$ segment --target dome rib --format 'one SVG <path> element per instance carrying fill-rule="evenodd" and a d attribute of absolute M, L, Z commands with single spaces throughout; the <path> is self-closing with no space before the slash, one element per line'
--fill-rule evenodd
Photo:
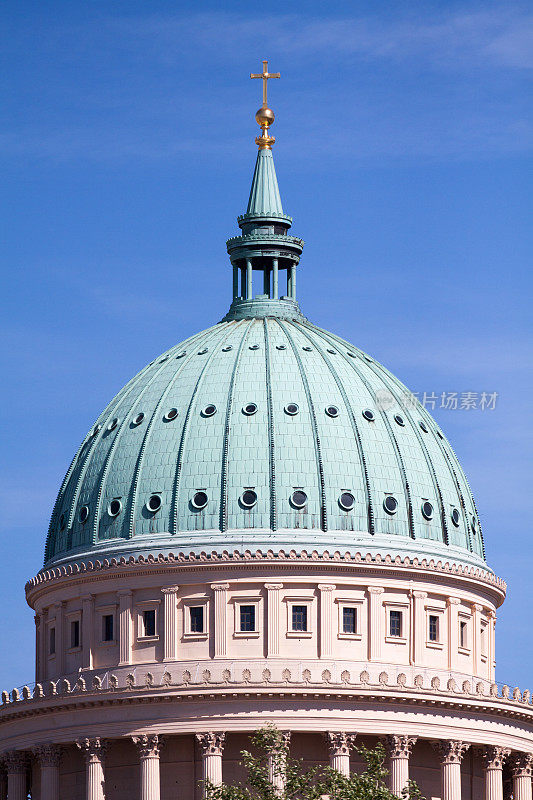
<path fill-rule="evenodd" d="M 266 378 L 268 417 L 269 462 L 269 482 L 270 504 L 270 517 L 271 527 L 273 531 L 277 531 L 277 499 L 276 495 L 275 440 L 274 422 L 270 359 L 270 346 L 267 321 L 263 318 L 263 323 L 265 346 L 265 360 Z"/>

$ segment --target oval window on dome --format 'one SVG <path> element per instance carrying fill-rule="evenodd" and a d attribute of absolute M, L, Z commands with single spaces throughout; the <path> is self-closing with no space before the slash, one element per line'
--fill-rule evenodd
<path fill-rule="evenodd" d="M 441 431 L 437 429 L 436 432 L 438 437 L 442 440 L 444 439 L 444 437 Z"/>
<path fill-rule="evenodd" d="M 143 412 L 137 414 L 133 420 L 133 424 L 137 426 L 138 425 L 144 420 L 144 416 L 145 416 Z"/>
<path fill-rule="evenodd" d="M 304 507 L 307 503 L 308 498 L 306 493 L 302 490 L 298 489 L 298 490 L 294 491 L 291 497 L 291 503 L 295 508 L 300 509 Z"/>
<path fill-rule="evenodd" d="M 400 414 L 396 414 L 395 416 L 394 414 L 394 419 L 397 424 L 402 427 L 405 426 L 405 422 L 403 418 Z"/>
<path fill-rule="evenodd" d="M 337 351 L 333 350 L 335 349 L 328 348 L 327 351 L 330 354 L 336 354 Z"/>
<path fill-rule="evenodd" d="M 149 498 L 146 504 L 147 509 L 152 513 L 155 513 L 161 508 L 162 502 L 161 496 L 158 494 L 152 494 Z"/>
<path fill-rule="evenodd" d="M 109 430 L 107 431 L 112 431 L 117 427 L 119 422 L 119 418 L 117 417 L 115 417 L 109 424 L 107 429 Z"/>
<path fill-rule="evenodd" d="M 258 497 L 256 492 L 251 489 L 246 489 L 242 494 L 240 498 L 241 504 L 247 508 L 251 508 L 257 503 Z"/>
<path fill-rule="evenodd" d="M 421 508 L 422 514 L 426 520 L 432 520 L 434 511 L 433 506 L 429 501 L 423 501 Z"/>
<path fill-rule="evenodd" d="M 91 434 L 93 437 L 97 435 L 101 429 L 101 425 L 99 424 L 97 424 L 93 429 Z"/>
<path fill-rule="evenodd" d="M 285 406 L 285 412 L 289 415 L 293 416 L 297 414 L 299 410 L 298 404 L 294 403 L 290 403 Z"/>
<path fill-rule="evenodd" d="M 222 352 L 228 352 L 232 350 L 232 346 L 231 345 L 227 345 L 222 348 Z"/>
<path fill-rule="evenodd" d="M 420 422 L 419 420 L 419 425 L 422 431 L 426 433 L 428 432 L 428 428 L 426 424 L 422 419 Z"/>
<path fill-rule="evenodd" d="M 198 351 L 198 355 L 203 355 L 207 353 L 208 352 L 208 348 L 203 348 L 202 350 Z"/>
<path fill-rule="evenodd" d="M 383 503 L 384 510 L 389 514 L 393 514 L 396 513 L 398 506 L 398 502 L 396 498 L 391 495 L 387 495 L 384 500 Z"/>
<path fill-rule="evenodd" d="M 368 409 L 363 410 L 362 414 L 365 419 L 369 421 L 374 421 L 375 419 L 375 415 L 373 411 L 372 410 L 367 408 Z"/>
<path fill-rule="evenodd" d="M 174 420 L 178 415 L 178 409 L 174 407 L 172 407 L 165 413 L 164 418 L 165 420 L 170 421 Z"/>
<path fill-rule="evenodd" d="M 355 504 L 355 499 L 354 495 L 350 492 L 343 492 L 340 496 L 338 501 L 340 506 L 343 510 L 348 511 L 352 510 Z"/>
<path fill-rule="evenodd" d="M 477 520 L 475 516 L 473 514 L 471 517 L 471 527 L 473 532 L 476 533 L 477 529 Z"/>
<path fill-rule="evenodd" d="M 276 349 L 281 350 L 286 350 L 286 345 L 282 344 L 278 344 L 280 345 L 276 345 Z"/>
<path fill-rule="evenodd" d="M 194 507 L 199 510 L 205 508 L 208 502 L 208 497 L 205 491 L 197 491 L 194 495 L 191 502 Z"/>
<path fill-rule="evenodd" d="M 339 416 L 339 411 L 337 407 L 332 405 L 328 406 L 327 406 L 325 410 L 327 415 L 334 418 Z"/>
<path fill-rule="evenodd" d="M 63 513 L 62 513 L 59 520 L 59 528 L 62 532 L 65 528 L 66 522 L 65 514 Z"/>
<path fill-rule="evenodd" d="M 86 522 L 89 516 L 89 508 L 87 505 L 83 505 L 80 510 L 79 517 L 81 522 L 84 523 Z"/>
<path fill-rule="evenodd" d="M 369 356 L 365 354 L 364 353 L 364 358 L 367 362 L 372 363 L 373 363 L 373 359 Z"/>
<path fill-rule="evenodd" d="M 254 345 L 250 345 L 249 348 L 250 350 L 254 350 L 254 351 L 259 349 L 259 345 L 257 344 L 252 344 Z"/>
<path fill-rule="evenodd" d="M 186 355 L 186 351 L 181 351 L 176 357 L 177 359 L 181 359 L 182 358 Z"/>
<path fill-rule="evenodd" d="M 312 351 L 312 347 L 310 346 L 304 346 L 302 349 L 305 351 L 309 352 Z"/>
<path fill-rule="evenodd" d="M 160 359 L 159 363 L 163 363 L 167 361 L 169 359 L 169 355 L 166 355 Z"/>
<path fill-rule="evenodd" d="M 208 404 L 203 408 L 202 413 L 203 417 L 208 417 L 213 416 L 216 412 L 216 406 L 212 404 Z"/>
<path fill-rule="evenodd" d="M 349 352 L 348 350 L 347 355 L 352 358 L 356 358 L 356 354 L 350 351 Z"/>
<path fill-rule="evenodd" d="M 458 509 L 457 508 L 453 508 L 451 513 L 451 517 L 453 524 L 457 527 L 459 526 L 460 520 L 460 513 Z"/>
<path fill-rule="evenodd" d="M 110 501 L 108 508 L 108 512 L 109 516 L 114 517 L 118 516 L 122 509 L 122 504 L 119 498 L 115 498 Z"/>
<path fill-rule="evenodd" d="M 254 403 L 249 403 L 244 406 L 242 410 L 244 414 L 249 416 L 255 414 L 257 411 L 257 405 Z"/>

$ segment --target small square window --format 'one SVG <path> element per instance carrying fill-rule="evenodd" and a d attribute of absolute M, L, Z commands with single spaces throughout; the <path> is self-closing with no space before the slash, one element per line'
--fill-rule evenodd
<path fill-rule="evenodd" d="M 255 605 L 240 605 L 240 632 L 252 632 L 256 631 L 256 609 Z"/>
<path fill-rule="evenodd" d="M 49 653 L 50 655 L 54 655 L 56 651 L 56 631 L 55 627 L 53 627 L 49 629 Z"/>
<path fill-rule="evenodd" d="M 114 639 L 114 618 L 113 614 L 107 614 L 102 616 L 102 641 L 107 642 L 112 642 Z"/>
<path fill-rule="evenodd" d="M 459 624 L 459 647 L 465 649 L 468 647 L 467 626 L 467 621 L 461 620 Z"/>
<path fill-rule="evenodd" d="M 429 615 L 429 642 L 439 642 L 439 619 L 437 615 Z"/>
<path fill-rule="evenodd" d="M 70 646 L 72 649 L 79 648 L 80 644 L 80 620 L 72 620 L 70 626 Z"/>
<path fill-rule="evenodd" d="M 306 605 L 292 605 L 292 630 L 306 632 L 308 628 L 307 612 L 308 610 Z"/>
<path fill-rule="evenodd" d="M 190 631 L 193 633 L 204 633 L 204 606 L 192 606 L 189 608 L 190 616 Z"/>
<path fill-rule="evenodd" d="M 149 637 L 156 636 L 156 613 L 155 609 L 145 609 L 143 612 L 144 636 Z"/>
<path fill-rule="evenodd" d="M 342 610 L 342 617 L 343 633 L 350 634 L 356 634 L 356 623 L 357 621 L 356 608 L 347 606 L 344 606 Z"/>
<path fill-rule="evenodd" d="M 402 635 L 402 612 L 397 610 L 391 610 L 389 620 L 389 635 L 392 637 L 396 637 L 400 638 Z"/>

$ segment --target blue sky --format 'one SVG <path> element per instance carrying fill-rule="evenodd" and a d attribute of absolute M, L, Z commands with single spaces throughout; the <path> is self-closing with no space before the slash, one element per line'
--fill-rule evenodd
<path fill-rule="evenodd" d="M 48 520 L 57 489 L 75 449 L 104 405 L 133 374 L 167 347 L 220 319 L 230 302 L 231 278 L 224 240 L 236 232 L 235 216 L 244 211 L 256 153 L 254 112 L 260 104 L 260 85 L 247 77 L 266 58 L 283 77 L 270 88 L 275 115 L 275 159 L 285 212 L 294 216 L 293 232 L 307 240 L 298 278 L 299 299 L 306 315 L 372 353 L 416 392 L 499 392 L 495 410 L 434 410 L 467 472 L 478 503 L 490 565 L 509 582 L 509 594 L 498 621 L 498 680 L 532 686 L 533 639 L 529 634 L 532 595 L 531 484 L 531 192 L 533 28 L 532 5 L 509 2 L 269 2 L 267 14 L 250 2 L 215 3 L 4 0 L 0 14 L 2 33 L 0 155 L 2 174 L 2 352 L 4 383 L 0 592 L 5 649 L 0 659 L 0 689 L 33 680 L 33 620 L 24 600 L 24 581 L 40 568 Z"/>

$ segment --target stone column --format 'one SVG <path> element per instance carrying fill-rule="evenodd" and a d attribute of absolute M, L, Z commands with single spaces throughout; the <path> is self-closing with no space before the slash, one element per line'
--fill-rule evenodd
<path fill-rule="evenodd" d="M 350 773 L 350 750 L 353 746 L 357 735 L 356 733 L 336 732 L 327 732 L 328 748 L 329 746 L 330 767 L 336 770 L 344 776 L 349 777 Z"/>
<path fill-rule="evenodd" d="M 402 797 L 402 791 L 407 785 L 409 778 L 409 760 L 413 746 L 418 738 L 404 735 L 389 735 L 385 737 L 385 743 L 389 758 L 390 771 L 389 772 L 389 787 L 392 793 L 398 797 Z"/>
<path fill-rule="evenodd" d="M 239 294 L 239 270 L 238 266 L 234 264 L 233 267 L 233 299 L 237 298 Z"/>
<path fill-rule="evenodd" d="M 495 636 L 496 614 L 492 609 L 488 614 L 489 622 L 488 654 L 487 660 L 488 662 L 488 676 L 489 680 L 494 681 L 495 679 Z"/>
<path fill-rule="evenodd" d="M 85 758 L 86 764 L 86 800 L 105 800 L 105 787 L 104 764 L 106 743 L 98 737 L 92 739 L 86 738 L 76 742 L 77 746 L 82 752 Z"/>
<path fill-rule="evenodd" d="M 450 740 L 442 740 L 433 744 L 441 757 L 441 796 L 442 800 L 461 800 L 461 763 L 464 755 L 471 744 L 460 741 Z"/>
<path fill-rule="evenodd" d="M 65 656 L 65 649 L 70 646 L 70 642 L 67 637 L 69 632 L 65 631 L 64 606 L 64 603 L 60 602 L 55 605 L 55 624 L 56 632 L 55 636 L 56 650 L 56 673 L 58 677 L 64 674 Z"/>
<path fill-rule="evenodd" d="M 82 595 L 82 622 L 81 627 L 82 661 L 82 665 L 86 670 L 91 670 L 93 666 L 94 636 L 94 599 L 92 594 Z"/>
<path fill-rule="evenodd" d="M 37 613 L 34 615 L 35 629 L 35 683 L 39 682 L 40 678 L 41 670 L 41 650 L 40 639 L 42 634 L 41 621 L 41 615 Z M 0 800 L 2 799 L 0 793 Z"/>
<path fill-rule="evenodd" d="M 268 768 L 270 781 L 273 785 L 277 795 L 282 795 L 285 789 L 286 773 L 286 764 L 291 735 L 290 731 L 280 731 L 281 736 L 281 740 L 278 747 L 274 748 L 269 754 L 268 759 Z"/>
<path fill-rule="evenodd" d="M 448 669 L 452 670 L 456 669 L 457 662 L 458 642 L 458 608 L 461 601 L 456 597 L 448 597 L 447 602 L 448 643 L 447 641 L 448 653 Z"/>
<path fill-rule="evenodd" d="M 382 653 L 383 633 L 383 616 L 382 595 L 384 591 L 384 587 L 368 587 L 367 591 L 368 595 L 368 626 L 369 630 L 368 641 L 368 661 L 379 661 Z"/>
<path fill-rule="evenodd" d="M 8 790 L 7 781 L 7 775 L 5 763 L 0 759 L 0 800 L 7 800 L 7 788 Z"/>
<path fill-rule="evenodd" d="M 221 732 L 210 732 L 195 735 L 200 746 L 202 755 L 203 767 L 204 794 L 205 796 L 205 787 L 209 783 L 215 786 L 222 784 L 222 755 L 225 737 L 225 733 Z"/>
<path fill-rule="evenodd" d="M 252 299 L 253 288 L 252 287 L 252 263 L 250 259 L 246 259 L 246 299 L 248 300 Z"/>
<path fill-rule="evenodd" d="M 413 617 L 414 629 L 411 633 L 413 650 L 413 660 L 415 665 L 422 666 L 424 662 L 424 658 L 426 637 L 426 615 L 425 602 L 427 598 L 427 592 L 419 591 L 413 591 L 413 598 L 414 610 Z"/>
<path fill-rule="evenodd" d="M 481 613 L 483 608 L 481 604 L 473 603 L 472 608 L 473 645 L 473 669 L 474 675 L 479 676 L 481 675 Z"/>
<path fill-rule="evenodd" d="M 8 795 L 9 800 L 26 800 L 27 794 L 27 775 L 28 765 L 27 756 L 25 751 L 10 751 L 4 754 L 4 762 L 7 773 Z"/>
<path fill-rule="evenodd" d="M 131 737 L 138 749 L 140 760 L 140 800 L 160 800 L 160 748 L 162 744 L 162 738 L 157 734 L 143 734 Z"/>
<path fill-rule="evenodd" d="M 41 792 L 40 796 L 40 800 L 58 800 L 59 796 L 59 768 L 61 752 L 61 748 L 53 744 L 47 744 L 36 747 L 33 751 L 40 767 Z"/>
<path fill-rule="evenodd" d="M 263 293 L 269 297 L 270 297 L 270 268 L 265 266 L 263 269 Z"/>
<path fill-rule="evenodd" d="M 164 596 L 164 637 L 163 641 L 164 647 L 164 661 L 175 661 L 177 657 L 177 598 L 178 586 L 161 589 Z"/>
<path fill-rule="evenodd" d="M 483 754 L 485 770 L 485 800 L 503 800 L 503 764 L 506 758 L 509 754 L 510 750 L 497 746 L 486 746 Z"/>
<path fill-rule="evenodd" d="M 48 675 L 49 638 L 48 621 L 48 610 L 44 608 L 40 615 L 40 638 L 39 649 L 40 653 L 39 672 L 38 682 L 44 683 Z"/>
<path fill-rule="evenodd" d="M 325 584 L 318 584 L 318 588 L 320 592 L 320 629 L 319 654 L 321 658 L 331 658 L 333 651 L 333 616 L 334 612 L 333 601 L 333 592 L 336 586 Z"/>
<path fill-rule="evenodd" d="M 265 588 L 267 591 L 267 657 L 278 656 L 280 648 L 279 644 L 280 636 L 280 591 L 284 585 L 280 583 L 266 583 Z"/>
<path fill-rule="evenodd" d="M 227 591 L 229 587 L 229 583 L 222 583 L 220 584 L 212 584 L 211 587 L 214 593 L 214 658 L 226 658 L 227 648 Z"/>
<path fill-rule="evenodd" d="M 513 782 L 513 794 L 514 800 L 532 800 L 533 753 L 513 752 L 509 759 Z"/>
<path fill-rule="evenodd" d="M 119 606 L 119 666 L 130 665 L 132 660 L 132 590 L 118 590 Z"/>
<path fill-rule="evenodd" d="M 273 258 L 273 276 L 272 299 L 278 299 L 279 289 L 279 277 L 278 262 L 278 258 Z"/>

